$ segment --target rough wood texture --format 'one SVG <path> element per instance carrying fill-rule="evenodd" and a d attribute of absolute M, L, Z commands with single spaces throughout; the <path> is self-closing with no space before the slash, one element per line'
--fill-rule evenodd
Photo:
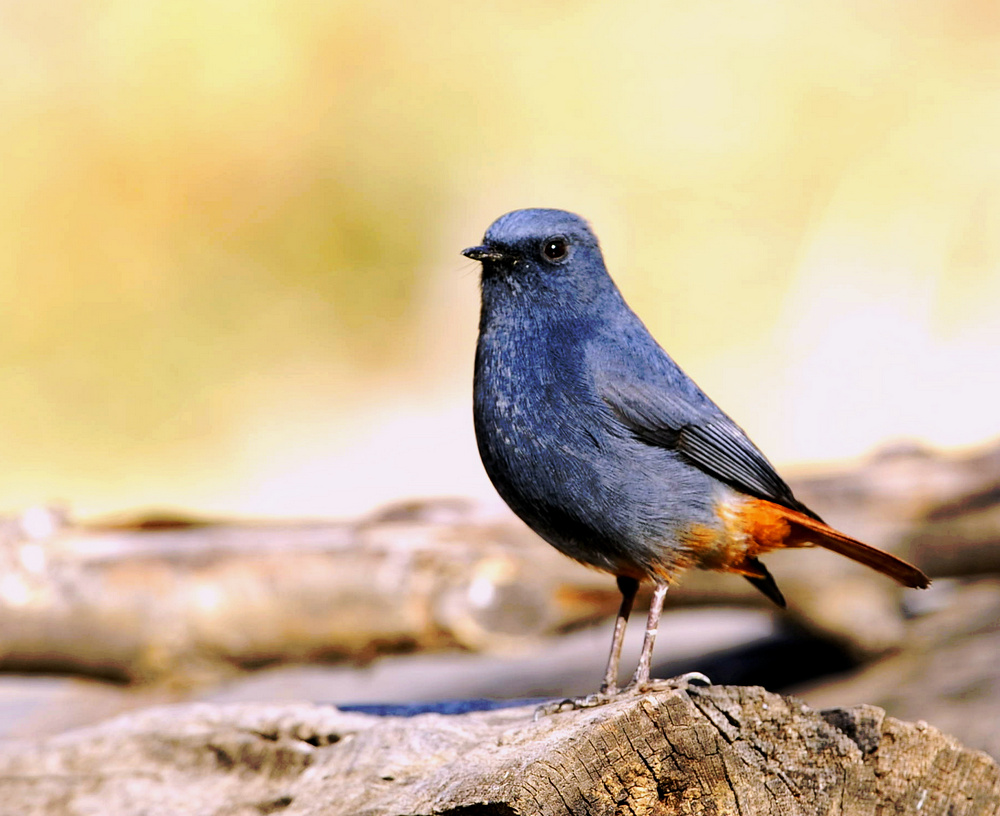
<path fill-rule="evenodd" d="M 597 709 L 561 713 L 534 721 L 532 707 L 450 716 L 428 714 L 408 719 L 368 717 L 310 705 L 217 707 L 198 705 L 153 709 L 34 744 L 0 744 L 0 814 L 63 816 L 185 813 L 194 816 L 249 814 L 401 815 L 671 814 L 752 816 L 911 813 L 926 816 L 984 816 L 1000 813 L 1000 768 L 983 754 L 969 751 L 927 725 L 898 722 L 872 706 L 816 712 L 793 700 L 750 687 L 663 689 Z"/>

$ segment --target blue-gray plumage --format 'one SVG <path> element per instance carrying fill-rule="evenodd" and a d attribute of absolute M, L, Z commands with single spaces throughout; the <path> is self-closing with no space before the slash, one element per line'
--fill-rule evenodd
<path fill-rule="evenodd" d="M 474 423 L 483 465 L 500 495 L 533 530 L 567 556 L 616 575 L 624 598 L 602 692 L 615 693 L 620 640 L 639 580 L 650 579 L 656 586 L 647 639 L 632 686 L 646 682 L 658 615 L 667 585 L 685 568 L 696 567 L 740 573 L 781 606 L 785 601 L 757 556 L 773 548 L 819 544 L 858 560 L 911 586 L 926 586 L 926 576 L 911 565 L 829 528 L 801 503 L 743 431 L 706 396 L 661 348 L 625 302 L 607 272 L 596 237 L 583 218 L 560 210 L 526 209 L 503 215 L 488 228 L 483 245 L 464 250 L 466 256 L 482 262 L 482 305 L 474 377 Z"/>

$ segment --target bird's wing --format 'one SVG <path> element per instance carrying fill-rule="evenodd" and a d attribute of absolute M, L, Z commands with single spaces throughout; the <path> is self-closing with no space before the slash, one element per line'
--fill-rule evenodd
<path fill-rule="evenodd" d="M 735 423 L 699 392 L 685 393 L 685 387 L 670 388 L 663 385 L 616 377 L 605 371 L 598 379 L 598 389 L 604 401 L 620 421 L 640 439 L 649 444 L 679 452 L 687 461 L 742 492 L 815 516 L 798 501 L 767 459 Z"/>

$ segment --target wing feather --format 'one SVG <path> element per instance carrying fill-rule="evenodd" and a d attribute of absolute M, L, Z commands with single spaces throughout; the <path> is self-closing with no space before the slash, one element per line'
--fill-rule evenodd
<path fill-rule="evenodd" d="M 760 450 L 754 445 L 745 432 L 689 381 L 676 388 L 644 382 L 624 382 L 603 372 L 598 387 L 603 399 L 615 415 L 633 434 L 646 443 L 679 452 L 687 461 L 740 491 L 804 513 L 819 520 L 818 516 L 796 500 L 791 490 Z"/>

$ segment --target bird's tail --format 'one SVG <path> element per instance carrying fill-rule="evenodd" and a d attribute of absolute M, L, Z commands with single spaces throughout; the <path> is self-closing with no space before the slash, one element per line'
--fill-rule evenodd
<path fill-rule="evenodd" d="M 805 514 L 769 503 L 789 526 L 789 533 L 784 543 L 784 547 L 800 547 L 814 544 L 842 555 L 892 578 L 906 587 L 925 588 L 930 584 L 930 580 L 920 569 L 893 555 L 854 539 Z"/>

